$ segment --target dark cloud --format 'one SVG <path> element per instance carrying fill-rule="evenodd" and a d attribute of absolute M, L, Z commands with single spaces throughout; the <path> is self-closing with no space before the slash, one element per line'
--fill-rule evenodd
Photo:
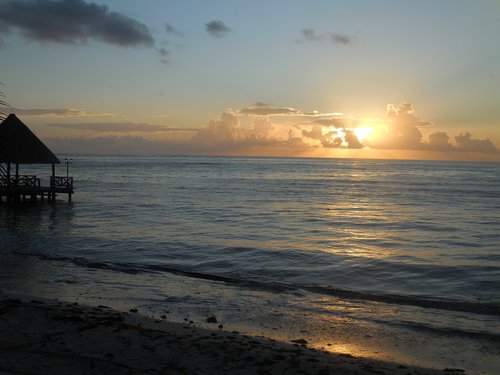
<path fill-rule="evenodd" d="M 324 34 L 322 35 L 317 35 L 314 29 L 310 28 L 305 28 L 301 30 L 302 37 L 303 37 L 305 41 L 311 41 L 315 42 L 324 40 L 325 38 Z"/>
<path fill-rule="evenodd" d="M 305 28 L 301 30 L 301 38 L 298 39 L 298 42 L 331 42 L 331 43 L 344 46 L 352 44 L 354 42 L 355 38 L 346 34 L 328 33 L 318 33 L 312 28 Z"/>
<path fill-rule="evenodd" d="M 344 129 L 345 135 L 345 140 L 348 144 L 348 148 L 353 149 L 360 149 L 364 147 L 364 146 L 359 140 L 357 136 L 355 135 L 354 130 L 350 129 Z"/>
<path fill-rule="evenodd" d="M 353 43 L 354 42 L 354 38 L 351 36 L 350 36 L 343 34 L 331 34 L 330 37 L 332 42 L 339 45 L 348 45 Z"/>
<path fill-rule="evenodd" d="M 183 131 L 196 131 L 199 129 L 185 128 L 177 128 L 164 125 L 158 125 L 141 123 L 123 122 L 105 122 L 101 123 L 77 123 L 73 124 L 59 123 L 48 123 L 47 126 L 73 130 L 77 130 L 95 132 L 114 132 L 118 133 L 123 132 L 125 133 L 130 132 L 160 132 Z"/>
<path fill-rule="evenodd" d="M 342 148 L 359 149 L 364 147 L 354 132 L 354 129 L 346 127 L 347 123 L 345 121 L 343 124 L 339 118 L 338 121 L 326 123 L 326 132 L 323 127 L 324 126 L 314 123 L 310 131 L 303 129 L 302 132 L 303 137 L 304 137 L 320 141 L 322 146 L 326 148 Z M 335 130 L 330 130 L 332 127 L 338 128 Z"/>
<path fill-rule="evenodd" d="M 231 31 L 231 29 L 226 26 L 222 21 L 218 20 L 214 20 L 205 24 L 206 31 L 212 36 L 217 38 L 221 38 Z"/>
<path fill-rule="evenodd" d="M 312 139 L 320 141 L 322 146 L 326 148 L 340 148 L 343 142 L 342 138 L 338 136 L 338 131 L 328 131 L 323 135 L 323 127 L 319 125 L 313 125 L 310 131 L 303 129 L 302 134 L 303 137 Z"/>
<path fill-rule="evenodd" d="M 254 106 L 257 107 L 270 107 L 270 105 L 264 102 L 258 101 L 254 103 Z"/>
<path fill-rule="evenodd" d="M 297 110 L 292 108 L 283 107 L 285 108 L 273 108 L 266 105 L 261 105 L 255 107 L 245 108 L 238 110 L 238 114 L 261 115 L 265 116 L 270 115 L 292 115 L 301 113 Z"/>
<path fill-rule="evenodd" d="M 8 0 L 0 3 L 0 23 L 3 27 L 0 31 L 4 33 L 10 29 L 18 29 L 28 39 L 42 43 L 81 44 L 93 39 L 122 47 L 153 46 L 154 40 L 147 26 L 131 18 L 116 12 L 110 11 L 107 6 L 94 3 L 88 3 L 82 0 L 28 0 L 20 1 Z"/>

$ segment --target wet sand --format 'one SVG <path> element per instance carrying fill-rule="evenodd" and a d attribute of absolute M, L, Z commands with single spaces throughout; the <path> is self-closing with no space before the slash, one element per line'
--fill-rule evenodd
<path fill-rule="evenodd" d="M 105 306 L 94 307 L 57 301 L 39 300 L 0 293 L 0 374 L 268 374 L 397 374 L 465 374 L 461 369 L 426 369 L 338 354 L 332 354 L 307 348 L 307 340 L 298 338 L 292 343 L 280 343 L 272 340 L 242 335 L 236 332 L 226 332 L 221 327 L 217 330 L 209 330 L 196 327 L 190 323 L 182 324 L 167 322 L 164 315 L 155 319 L 147 318 L 134 311 L 128 312 L 119 312 Z M 206 317 L 215 322 L 217 317 Z"/>

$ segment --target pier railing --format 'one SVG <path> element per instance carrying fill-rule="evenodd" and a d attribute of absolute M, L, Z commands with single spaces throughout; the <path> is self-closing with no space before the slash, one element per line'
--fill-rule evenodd
<path fill-rule="evenodd" d="M 71 202 L 71 197 L 73 193 L 73 177 L 65 176 L 52 176 L 50 179 L 50 186 L 41 186 L 41 182 L 40 179 L 33 175 L 24 175 L 10 176 L 0 175 L 0 206 L 5 198 L 8 203 L 15 202 L 23 202 L 27 199 L 34 203 L 39 198 L 42 203 L 46 197 L 48 202 L 55 203 L 57 195 L 61 193 L 68 194 L 68 201 Z"/>
<path fill-rule="evenodd" d="M 72 191 L 73 189 L 73 177 L 59 176 L 52 176 L 50 179 L 50 184 L 51 188 L 64 188 Z"/>
<path fill-rule="evenodd" d="M 9 186 L 12 188 L 19 188 L 17 187 L 26 188 L 40 188 L 40 179 L 33 175 L 20 175 L 18 176 L 10 176 L 9 180 L 7 176 L 0 176 L 0 186 L 5 187 Z"/>

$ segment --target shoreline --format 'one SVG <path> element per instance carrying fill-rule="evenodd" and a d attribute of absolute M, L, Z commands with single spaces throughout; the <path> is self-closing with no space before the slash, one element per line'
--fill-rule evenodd
<path fill-rule="evenodd" d="M 451 375 L 466 374 L 462 369 L 428 369 L 343 354 L 329 353 L 307 347 L 307 341 L 300 338 L 288 343 L 226 331 L 200 328 L 189 322 L 185 324 L 168 322 L 161 316 L 155 319 L 140 315 L 136 311 L 121 312 L 102 305 L 95 307 L 91 306 L 0 292 L 0 372 L 8 374 L 82 374 L 95 373 L 118 374 L 164 373 L 173 374 L 234 374 L 277 373 L 334 374 L 369 374 L 422 375 L 446 374 Z"/>

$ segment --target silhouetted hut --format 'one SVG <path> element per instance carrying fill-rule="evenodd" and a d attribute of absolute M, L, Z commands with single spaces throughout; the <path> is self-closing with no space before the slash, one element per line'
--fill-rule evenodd
<path fill-rule="evenodd" d="M 38 195 L 43 202 L 45 194 L 49 201 L 55 201 L 56 193 L 67 193 L 70 201 L 73 190 L 73 180 L 70 176 L 62 177 L 55 176 L 55 164 L 60 164 L 59 160 L 50 150 L 15 114 L 10 114 L 4 121 L 0 123 L 0 204 L 5 196 L 8 202 L 13 201 L 25 200 L 28 195 L 32 201 L 36 201 Z M 40 184 L 40 179 L 32 175 L 19 175 L 19 166 L 21 164 L 50 164 L 52 167 L 52 172 L 50 180 L 50 186 L 45 187 Z"/>

